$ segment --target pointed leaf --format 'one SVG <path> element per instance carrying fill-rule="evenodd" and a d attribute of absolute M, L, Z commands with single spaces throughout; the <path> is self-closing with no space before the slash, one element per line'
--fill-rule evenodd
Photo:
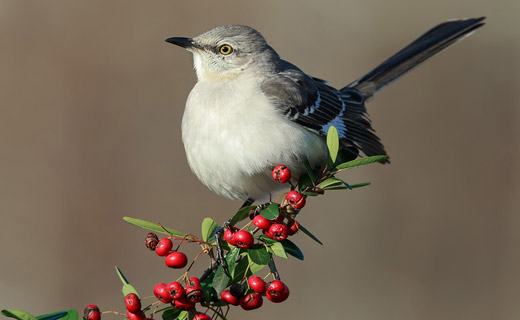
<path fill-rule="evenodd" d="M 249 217 L 249 211 L 254 209 L 257 207 L 253 205 L 250 206 L 247 206 L 240 209 L 236 212 L 234 216 L 230 219 L 229 224 L 230 226 L 234 226 L 237 223 Z"/>
<path fill-rule="evenodd" d="M 224 272 L 222 266 L 218 266 L 218 268 L 216 269 L 212 284 L 219 297 L 224 290 L 227 286 L 230 280 L 226 274 Z"/>
<path fill-rule="evenodd" d="M 247 269 L 247 277 L 259 271 L 266 266 L 264 265 L 259 265 L 253 262 L 252 262 L 248 259 L 243 258 L 239 262 L 235 268 L 234 272 L 232 275 L 232 280 L 230 284 L 236 283 L 242 280 Z M 245 258 L 246 253 L 243 253 L 243 254 Z"/>
<path fill-rule="evenodd" d="M 281 243 L 277 241 L 270 246 L 269 245 L 269 250 L 273 255 L 284 258 L 284 259 L 288 259 L 287 255 Z"/>
<path fill-rule="evenodd" d="M 338 187 L 343 188 L 352 189 L 347 183 L 340 179 L 335 177 L 331 177 L 320 183 L 319 188 L 324 189 L 322 190 L 327 190 L 331 187 Z"/>
<path fill-rule="evenodd" d="M 130 284 L 124 284 L 122 288 L 122 292 L 124 297 L 126 297 L 129 293 L 133 293 L 140 297 L 136 289 Z"/>
<path fill-rule="evenodd" d="M 248 257 L 255 263 L 259 265 L 266 265 L 268 264 L 270 260 L 270 256 L 267 250 L 263 245 L 262 247 L 257 249 L 253 249 L 251 248 L 247 250 Z"/>
<path fill-rule="evenodd" d="M 261 234 L 263 235 L 259 235 L 257 238 L 262 241 L 269 245 L 273 244 L 274 243 L 278 243 L 278 241 L 270 238 L 265 235 Z"/>
<path fill-rule="evenodd" d="M 170 309 L 165 310 L 162 314 L 162 319 L 165 320 L 173 320 L 177 319 L 177 318 L 181 312 L 179 309 L 172 307 L 168 308 Z"/>
<path fill-rule="evenodd" d="M 165 234 L 168 234 L 179 237 L 186 237 L 186 234 L 170 228 L 164 227 L 164 229 L 160 226 L 158 224 L 139 219 L 127 217 L 123 217 L 123 221 L 124 220 L 129 223 L 142 228 L 145 229 Z M 192 238 L 188 236 L 187 238 Z"/>
<path fill-rule="evenodd" d="M 116 265 L 115 267 L 116 271 L 121 280 L 121 282 L 124 284 L 122 285 L 129 284 L 128 280 L 127 279 L 122 272 Z"/>
<path fill-rule="evenodd" d="M 65 311 L 67 312 L 66 316 L 62 317 L 61 320 L 78 320 L 79 316 L 77 311 L 72 309 Z"/>
<path fill-rule="evenodd" d="M 347 162 L 338 165 L 331 171 L 339 171 L 358 167 L 370 164 L 376 162 L 388 159 L 388 156 L 384 155 L 381 155 L 377 156 L 373 156 L 362 158 L 360 158 Z"/>
<path fill-rule="evenodd" d="M 11 309 L 5 309 L 0 312 L 5 316 L 21 320 L 37 320 L 34 316 L 27 312 L 19 310 Z"/>
<path fill-rule="evenodd" d="M 300 260 L 304 260 L 304 256 L 301 250 L 291 241 L 287 239 L 284 240 L 280 242 L 285 250 L 285 252 L 295 257 Z"/>
<path fill-rule="evenodd" d="M 365 183 L 360 183 L 351 185 L 352 190 L 353 189 L 362 187 L 367 186 L 371 184 L 370 182 L 363 182 Z"/>
<path fill-rule="evenodd" d="M 344 185 L 339 185 L 335 186 L 330 186 L 325 190 L 340 190 L 349 189 Z M 362 183 L 351 185 L 350 184 L 350 188 L 353 189 L 362 187 L 367 186 L 371 184 L 370 182 L 364 182 L 366 183 Z"/>
<path fill-rule="evenodd" d="M 235 268 L 236 260 L 240 252 L 240 248 L 234 247 L 231 251 L 226 254 L 226 259 L 228 266 L 229 274 L 231 274 L 232 275 Z"/>
<path fill-rule="evenodd" d="M 188 312 L 186 311 L 181 311 L 177 318 L 177 320 L 182 320 L 187 319 L 188 315 Z"/>
<path fill-rule="evenodd" d="M 201 230 L 202 240 L 206 242 L 208 241 L 215 231 L 217 227 L 217 223 L 211 218 L 207 217 L 203 220 L 201 227 Z"/>
<path fill-rule="evenodd" d="M 300 230 L 312 239 L 321 245 L 323 245 L 323 243 L 307 229 L 300 224 L 299 225 L 299 230 Z"/>
<path fill-rule="evenodd" d="M 314 173 L 307 157 L 303 156 L 301 159 L 301 160 L 304 165 L 309 179 L 310 179 L 310 182 L 313 186 L 315 183 L 315 178 Z"/>
<path fill-rule="evenodd" d="M 65 317 L 68 317 L 69 312 L 72 311 L 76 312 L 76 320 L 77 318 L 77 312 L 74 310 L 68 310 L 64 311 L 61 311 L 48 314 L 40 315 L 36 317 L 36 319 L 41 320 L 54 320 L 61 319 Z"/>
<path fill-rule="evenodd" d="M 277 203 L 271 203 L 268 207 L 262 210 L 261 209 L 260 215 L 269 220 L 272 220 L 276 219 L 279 215 L 279 208 Z"/>
<path fill-rule="evenodd" d="M 338 154 L 339 146 L 339 140 L 338 133 L 335 127 L 334 126 L 330 126 L 328 130 L 327 137 L 327 145 L 329 153 L 329 168 L 332 168 L 336 160 Z"/>

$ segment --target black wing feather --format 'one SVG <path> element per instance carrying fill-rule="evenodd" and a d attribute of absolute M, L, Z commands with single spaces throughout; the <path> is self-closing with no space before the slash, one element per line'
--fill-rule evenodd
<path fill-rule="evenodd" d="M 332 87 L 327 85 L 325 81 L 309 76 L 290 64 L 290 67 L 268 77 L 262 84 L 262 90 L 277 107 L 279 111 L 289 119 L 324 137 L 332 124 L 338 131 L 342 145 L 346 148 L 353 147 L 367 155 L 385 155 L 386 151 L 372 128 L 365 109 L 363 96 L 355 89 L 339 91 Z"/>

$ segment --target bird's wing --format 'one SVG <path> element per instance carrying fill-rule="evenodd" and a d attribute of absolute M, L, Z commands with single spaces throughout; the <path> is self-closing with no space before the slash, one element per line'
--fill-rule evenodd
<path fill-rule="evenodd" d="M 371 126 L 365 109 L 363 96 L 356 89 L 343 90 L 339 91 L 327 85 L 325 81 L 309 76 L 297 68 L 288 68 L 267 78 L 261 85 L 262 90 L 276 107 L 280 113 L 289 119 L 322 136 L 326 135 L 330 126 L 334 126 L 337 130 L 341 141 L 346 146 L 353 146 L 367 155 L 378 155 L 387 154 Z"/>

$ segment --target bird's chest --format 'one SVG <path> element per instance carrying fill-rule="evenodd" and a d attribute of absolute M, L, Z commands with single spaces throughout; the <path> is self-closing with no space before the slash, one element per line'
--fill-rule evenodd
<path fill-rule="evenodd" d="M 322 142 L 318 137 L 281 115 L 259 88 L 253 84 L 245 82 L 227 85 L 199 82 L 189 95 L 182 121 L 182 136 L 188 162 L 194 173 L 211 189 L 222 194 L 225 189 L 231 194 L 237 191 L 249 193 L 247 184 L 258 185 L 268 183 L 269 172 L 276 165 L 282 163 L 296 168 L 299 155 L 304 155 L 311 159 L 322 153 Z"/>
<path fill-rule="evenodd" d="M 211 175 L 220 175 L 224 173 L 228 175 L 241 174 L 245 172 L 257 172 L 264 168 L 269 154 L 269 146 L 263 138 L 265 131 L 269 126 L 277 123 L 283 125 L 277 113 L 270 105 L 267 99 L 255 85 L 244 81 L 244 83 L 219 84 L 199 82 L 193 89 L 188 99 L 182 122 L 182 135 L 189 163 L 193 170 L 198 176 Z"/>

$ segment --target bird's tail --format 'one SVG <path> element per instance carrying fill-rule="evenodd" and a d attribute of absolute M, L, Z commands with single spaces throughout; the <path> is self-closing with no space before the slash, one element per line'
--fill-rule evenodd
<path fill-rule="evenodd" d="M 370 72 L 345 87 L 340 91 L 346 91 L 353 88 L 357 90 L 363 95 L 365 99 L 370 99 L 373 95 L 417 66 L 434 55 L 466 36 L 470 34 L 475 30 L 483 25 L 485 17 L 450 21 L 438 25 L 427 32 L 404 48 L 382 63 Z"/>

